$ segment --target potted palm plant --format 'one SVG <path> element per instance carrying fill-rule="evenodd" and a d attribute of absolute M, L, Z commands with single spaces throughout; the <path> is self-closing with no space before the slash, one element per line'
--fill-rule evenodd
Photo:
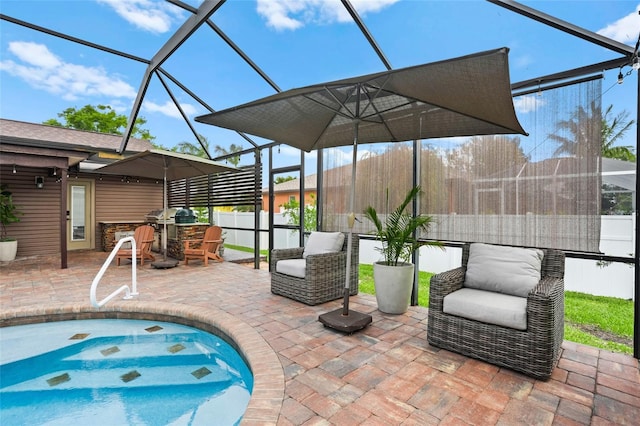
<path fill-rule="evenodd" d="M 375 227 L 373 233 L 382 244 L 377 250 L 381 252 L 384 260 L 373 263 L 375 293 L 379 310 L 386 313 L 399 314 L 406 312 L 409 305 L 414 275 L 414 266 L 411 262 L 411 256 L 413 252 L 423 245 L 433 245 L 442 247 L 440 243 L 420 241 L 416 240 L 416 232 L 421 230 L 427 232 L 434 220 L 432 216 L 422 215 L 414 217 L 405 211 L 408 205 L 414 201 L 422 190 L 417 185 L 408 192 L 403 202 L 382 221 L 374 207 L 368 206 L 364 212 L 366 218 L 372 222 Z"/>
<path fill-rule="evenodd" d="M 12 194 L 8 189 L 6 184 L 3 184 L 0 188 L 0 224 L 1 228 L 0 239 L 0 261 L 11 261 L 15 259 L 17 251 L 17 241 L 15 238 L 7 236 L 7 231 L 6 227 L 10 224 L 20 221 L 19 216 L 21 214 L 13 202 Z"/>

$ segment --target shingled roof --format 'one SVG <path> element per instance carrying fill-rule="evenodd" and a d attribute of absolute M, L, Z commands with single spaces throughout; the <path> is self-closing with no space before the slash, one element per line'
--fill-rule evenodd
<path fill-rule="evenodd" d="M 300 179 L 296 178 L 291 180 L 280 183 L 274 185 L 274 193 L 286 192 L 297 191 L 300 187 Z M 304 184 L 305 191 L 316 191 L 317 174 L 312 174 L 305 177 Z M 262 193 L 268 193 L 269 189 L 270 188 L 266 187 L 262 189 Z"/>
<path fill-rule="evenodd" d="M 55 148 L 88 152 L 116 152 L 120 145 L 122 139 L 120 135 L 83 131 L 54 126 L 18 121 L 0 118 L 0 141 L 11 144 Z M 127 152 L 140 152 L 153 148 L 152 144 L 146 140 L 130 138 L 127 148 Z"/>

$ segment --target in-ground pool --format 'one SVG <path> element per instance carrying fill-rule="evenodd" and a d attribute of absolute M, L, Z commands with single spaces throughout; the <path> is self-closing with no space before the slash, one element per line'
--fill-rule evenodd
<path fill-rule="evenodd" d="M 243 359 L 229 344 L 219 337 L 192 327 L 167 322 L 120 319 L 101 319 L 97 320 L 76 320 L 15 326 L 0 328 L 0 418 L 3 426 L 30 424 L 65 425 L 74 424 L 111 425 L 238 425 L 249 402 L 253 385 L 253 376 Z"/>

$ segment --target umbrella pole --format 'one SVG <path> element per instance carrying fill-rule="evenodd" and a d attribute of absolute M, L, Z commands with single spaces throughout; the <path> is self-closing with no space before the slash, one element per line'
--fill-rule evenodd
<path fill-rule="evenodd" d="M 359 126 L 356 118 L 354 126 L 354 140 L 353 147 L 352 168 L 351 185 L 350 189 L 349 208 L 350 212 L 348 216 L 348 225 L 349 229 L 347 245 L 346 273 L 344 294 L 343 311 L 343 315 L 349 315 L 349 310 L 350 282 L 351 269 L 354 265 L 351 265 L 352 253 L 352 240 L 353 228 L 355 221 L 355 215 L 354 211 L 355 199 L 356 170 L 357 152 L 358 128 Z"/>
<path fill-rule="evenodd" d="M 176 267 L 179 261 L 172 260 L 168 260 L 167 257 L 168 235 L 167 234 L 167 218 L 166 216 L 168 207 L 167 192 L 167 166 L 165 158 L 163 181 L 163 230 L 162 241 L 163 261 L 156 261 L 151 263 L 152 267 L 159 269 L 166 269 Z"/>
<path fill-rule="evenodd" d="M 347 244 L 346 275 L 345 282 L 343 308 L 323 314 L 319 316 L 319 321 L 328 327 L 341 331 L 349 333 L 363 329 L 373 321 L 370 315 L 354 311 L 349 311 L 350 283 L 351 268 L 352 246 L 352 237 L 355 220 L 354 208 L 355 202 L 356 164 L 357 156 L 358 124 L 358 119 L 354 119 L 354 132 L 353 155 L 352 172 L 350 194 L 350 212 L 348 216 L 348 222 L 349 230 Z"/>
<path fill-rule="evenodd" d="M 164 218 L 163 223 L 163 258 L 165 262 L 167 259 L 167 248 L 168 244 L 167 225 L 167 218 L 166 216 L 168 207 L 167 192 L 167 177 L 166 179 L 167 170 L 166 165 L 164 169 L 163 184 L 163 214 Z"/>

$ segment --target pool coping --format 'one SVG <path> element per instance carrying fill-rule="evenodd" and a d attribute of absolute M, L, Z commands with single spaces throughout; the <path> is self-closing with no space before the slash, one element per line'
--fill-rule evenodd
<path fill-rule="evenodd" d="M 248 364 L 254 378 L 254 385 L 250 400 L 241 422 L 242 425 L 273 425 L 277 424 L 284 397 L 285 385 L 283 368 L 275 351 L 255 329 L 237 318 L 221 310 L 174 303 L 134 301 L 129 300 L 125 302 L 112 302 L 107 306 L 96 308 L 87 304 L 79 304 L 56 306 L 33 305 L 11 310 L 0 312 L 0 327 L 62 320 L 85 319 L 138 319 L 173 322 L 198 328 L 222 337 L 238 351 Z"/>

